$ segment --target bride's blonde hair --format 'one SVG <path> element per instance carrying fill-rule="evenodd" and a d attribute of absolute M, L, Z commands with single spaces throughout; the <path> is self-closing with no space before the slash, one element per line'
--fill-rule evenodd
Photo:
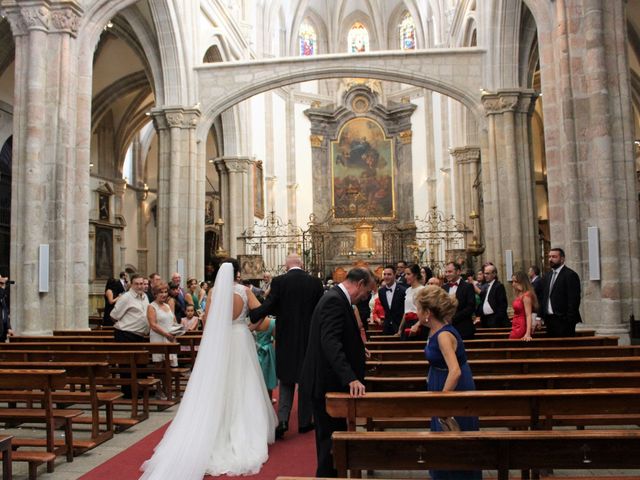
<path fill-rule="evenodd" d="M 435 286 L 428 285 L 418 291 L 414 298 L 414 303 L 424 311 L 429 310 L 436 319 L 444 323 L 450 323 L 452 318 L 456 311 L 458 304 L 457 300 L 451 296 L 442 288 Z"/>

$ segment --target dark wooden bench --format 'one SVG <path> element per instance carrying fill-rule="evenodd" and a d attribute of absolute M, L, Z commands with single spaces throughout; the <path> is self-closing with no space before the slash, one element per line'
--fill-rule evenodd
<path fill-rule="evenodd" d="M 640 451 L 640 430 L 608 430 L 562 431 L 551 431 L 491 431 L 469 432 L 335 432 L 332 437 L 334 460 L 339 476 L 346 477 L 351 470 L 356 477 L 363 470 L 426 470 L 431 469 L 454 470 L 498 470 L 498 480 L 509 479 L 509 470 L 569 469 L 640 469 L 640 455 L 633 454 Z"/>
<path fill-rule="evenodd" d="M 495 339 L 508 339 L 511 331 L 510 329 L 506 330 L 500 330 L 496 329 L 491 331 L 480 329 L 475 332 L 474 340 Z M 373 341 L 378 342 L 389 341 L 394 342 L 399 340 L 399 337 L 395 335 L 373 335 L 369 338 Z M 587 329 L 576 331 L 576 337 L 591 337 L 595 336 L 596 332 L 594 329 Z M 536 338 L 546 338 L 546 331 L 537 331 L 532 335 Z"/>
<path fill-rule="evenodd" d="M 497 339 L 469 340 L 464 341 L 465 349 L 492 348 L 536 348 L 559 347 L 596 346 L 613 346 L 618 345 L 618 337 L 612 336 L 595 336 L 591 337 L 542 338 L 535 338 L 528 342 L 524 342 L 520 340 Z M 367 342 L 366 346 L 370 351 L 377 350 L 398 350 L 402 349 L 417 350 L 417 349 L 424 350 L 427 341 L 412 341 L 395 341 Z"/>
<path fill-rule="evenodd" d="M 583 373 L 561 374 L 554 373 L 542 374 L 494 375 L 474 375 L 474 380 L 477 390 L 527 389 L 578 388 L 640 388 L 640 372 L 615 372 L 593 373 L 587 372 Z M 425 374 L 417 376 L 405 377 L 396 377 L 374 376 L 365 378 L 366 387 L 368 392 L 424 391 L 427 389 Z"/>
<path fill-rule="evenodd" d="M 12 480 L 12 450 L 11 443 L 14 436 L 8 435 L 0 435 L 0 457 L 2 461 L 3 480 Z"/>
<path fill-rule="evenodd" d="M 353 398 L 343 393 L 327 393 L 326 398 L 327 412 L 333 417 L 346 419 L 349 431 L 355 431 L 357 417 L 367 419 L 369 427 L 374 419 L 408 419 L 408 426 L 425 428 L 427 420 L 434 416 L 475 416 L 484 418 L 486 426 L 528 428 L 532 429 L 549 428 L 557 424 L 578 426 L 591 425 L 640 425 L 640 388 L 629 388 L 609 389 L 578 389 L 436 392 L 403 392 L 369 393 L 360 398 Z"/>
<path fill-rule="evenodd" d="M 151 388 L 155 388 L 159 383 L 158 379 L 139 377 L 140 365 L 146 365 L 150 359 L 150 355 L 148 351 L 124 350 L 119 351 L 97 350 L 88 351 L 78 350 L 4 350 L 0 348 L 0 361 L 7 362 L 77 362 L 88 361 L 109 363 L 110 377 L 100 377 L 100 383 L 96 381 L 99 392 L 128 385 L 132 391 L 132 399 L 126 399 L 118 398 L 113 400 L 113 404 L 130 406 L 131 414 L 129 418 L 115 417 L 111 419 L 107 417 L 100 417 L 99 422 L 108 425 L 112 422 L 117 432 L 132 426 L 149 417 L 149 392 Z M 75 420 L 78 423 L 94 423 L 94 418 L 82 416 Z M 128 378 L 121 377 L 120 373 L 126 373 Z M 115 394 L 112 390 L 105 394 Z M 76 379 L 77 383 L 82 384 Z M 118 393 L 118 397 L 122 396 Z"/>
<path fill-rule="evenodd" d="M 497 359 L 470 360 L 468 363 L 474 375 L 508 375 L 532 373 L 562 373 L 601 372 L 640 372 L 640 357 L 585 357 L 583 358 L 549 358 Z M 426 376 L 429 366 L 426 360 L 392 362 L 380 361 L 367 361 L 367 376 L 416 376 L 421 373 Z"/>
<path fill-rule="evenodd" d="M 29 466 L 29 479 L 36 479 L 38 465 L 46 462 L 48 473 L 54 472 L 54 460 L 58 454 L 65 455 L 68 462 L 73 462 L 73 435 L 72 422 L 74 418 L 80 416 L 83 412 L 79 410 L 61 409 L 53 409 L 52 394 L 54 390 L 64 388 L 66 384 L 66 374 L 64 370 L 58 369 L 36 370 L 22 370 L 0 369 L 0 390 L 20 390 L 29 391 L 40 394 L 39 400 L 43 408 L 0 408 L 0 421 L 15 423 L 45 423 L 45 440 L 43 444 L 45 451 L 17 451 L 12 454 L 12 461 L 28 462 Z M 65 438 L 61 445 L 55 441 L 55 429 L 61 426 L 64 428 Z M 20 439 L 16 437 L 12 441 L 12 448 L 20 444 Z M 40 444 L 40 439 L 33 439 L 36 443 Z M 22 444 L 28 443 L 27 439 L 23 439 Z"/>
<path fill-rule="evenodd" d="M 629 346 L 597 346 L 575 347 L 515 348 L 468 349 L 465 354 L 469 360 L 490 359 L 533 358 L 610 357 L 640 356 L 640 345 L 633 345 Z M 402 361 L 425 360 L 424 350 L 404 350 L 374 350 L 370 352 L 372 361 Z"/>
<path fill-rule="evenodd" d="M 163 384 L 168 401 L 171 402 L 174 398 L 174 392 L 177 399 L 180 395 L 180 379 L 189 369 L 170 367 L 170 354 L 180 354 L 180 345 L 176 343 L 148 343 L 144 342 L 136 343 L 113 342 L 112 339 L 99 337 L 11 337 L 13 341 L 9 343 L 0 344 L 0 350 L 5 349 L 15 350 L 19 349 L 38 350 L 107 350 L 111 351 L 126 350 L 136 350 L 147 351 L 152 354 L 158 354 L 163 355 L 165 359 L 162 366 L 158 367 L 146 364 L 144 372 L 160 376 L 163 380 Z M 24 339 L 37 339 L 39 338 L 47 338 L 43 341 L 27 341 Z M 165 406 L 166 407 L 174 404 L 175 402 Z"/>
<path fill-rule="evenodd" d="M 53 391 L 52 400 L 55 405 L 73 406 L 79 404 L 89 405 L 91 424 L 91 435 L 90 440 L 82 441 L 74 440 L 74 453 L 80 453 L 96 446 L 113 437 L 114 429 L 113 418 L 113 403 L 123 396 L 118 392 L 98 392 L 97 386 L 105 383 L 105 379 L 110 378 L 109 364 L 105 362 L 78 361 L 74 362 L 66 361 L 61 362 L 47 361 L 36 362 L 32 361 L 26 362 L 5 361 L 1 364 L 3 368 L 12 369 L 64 369 L 66 373 L 67 389 Z M 26 402 L 31 402 L 35 400 L 32 392 L 16 390 L 1 390 L 0 395 L 0 400 L 11 402 L 17 401 Z M 104 432 L 100 428 L 100 410 L 104 406 L 106 422 Z M 80 423 L 82 416 L 74 418 L 74 423 Z M 76 390 L 75 386 L 80 386 L 82 390 Z"/>

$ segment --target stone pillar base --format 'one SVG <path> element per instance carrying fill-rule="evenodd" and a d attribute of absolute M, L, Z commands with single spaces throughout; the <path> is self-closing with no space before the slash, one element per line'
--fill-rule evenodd
<path fill-rule="evenodd" d="M 615 336 L 619 337 L 619 345 L 630 345 L 630 333 L 629 329 L 622 326 L 611 326 L 605 325 L 601 327 L 596 327 L 596 335 L 601 336 Z M 581 324 L 582 328 L 577 327 L 576 330 L 591 328 L 593 326 Z"/>

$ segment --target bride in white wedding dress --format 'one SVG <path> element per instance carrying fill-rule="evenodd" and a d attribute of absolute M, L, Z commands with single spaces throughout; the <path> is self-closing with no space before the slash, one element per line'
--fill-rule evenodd
<path fill-rule="evenodd" d="M 176 415 L 161 441 L 156 447 L 153 456 L 142 465 L 142 479 L 165 480 L 201 480 L 205 474 L 216 475 L 248 475 L 257 473 L 268 457 L 268 444 L 273 443 L 277 419 L 268 394 L 257 358 L 255 343 L 245 319 L 249 308 L 256 306 L 257 300 L 247 288 L 234 282 L 238 269 L 237 261 L 231 260 L 221 265 L 208 306 L 210 305 L 198 354 L 182 400 Z"/>

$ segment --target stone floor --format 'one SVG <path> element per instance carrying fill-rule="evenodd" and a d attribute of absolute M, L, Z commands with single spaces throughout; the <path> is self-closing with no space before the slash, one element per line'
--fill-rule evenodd
<path fill-rule="evenodd" d="M 116 435 L 111 439 L 95 448 L 75 458 L 73 462 L 69 463 L 61 455 L 56 459 L 55 470 L 52 474 L 46 473 L 46 466 L 42 465 L 38 470 L 38 480 L 75 480 L 84 474 L 118 454 L 171 420 L 177 411 L 178 405 L 161 412 L 152 412 L 148 419 Z M 18 435 L 26 429 L 30 429 L 29 436 L 45 435 L 41 427 L 24 425 L 19 429 L 0 429 L 0 434 L 11 434 Z M 28 480 L 28 475 L 27 463 L 14 463 L 14 480 Z M 74 438 L 84 438 L 82 432 L 77 433 L 74 429 Z M 56 431 L 56 435 L 60 435 L 61 431 Z"/>

